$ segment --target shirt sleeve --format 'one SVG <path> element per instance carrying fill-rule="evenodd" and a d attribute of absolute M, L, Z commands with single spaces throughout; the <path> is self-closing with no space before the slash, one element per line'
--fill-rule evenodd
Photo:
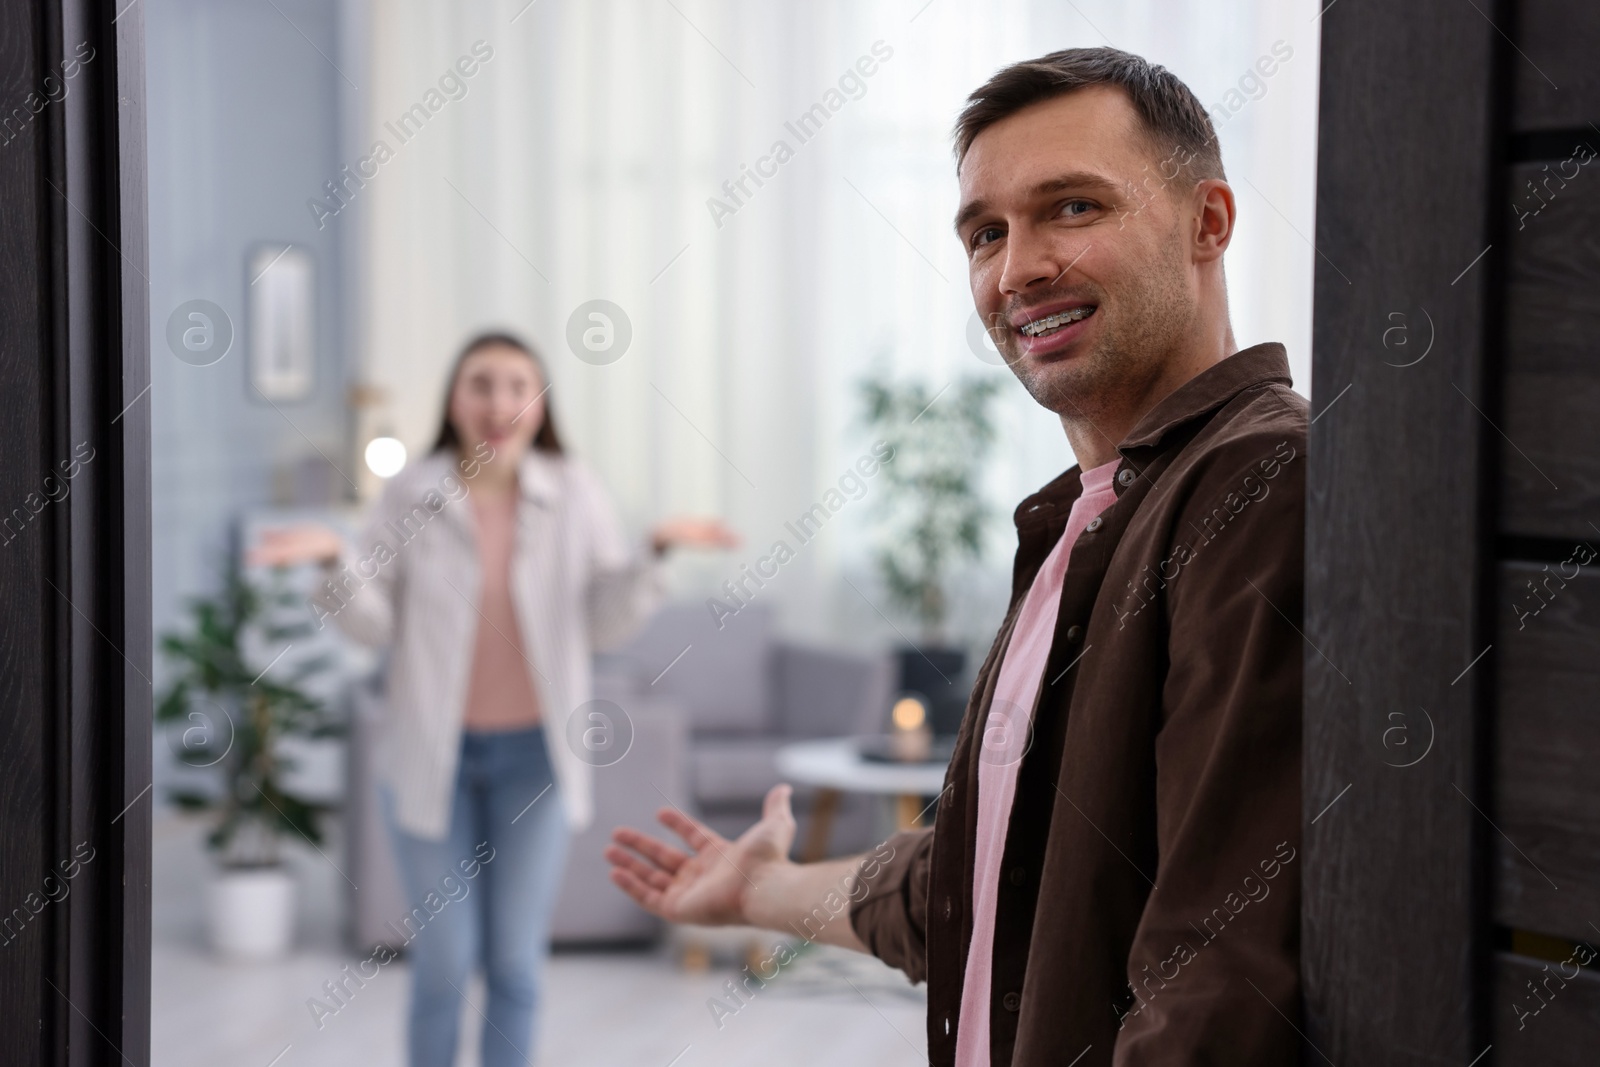
<path fill-rule="evenodd" d="M 1178 573 L 1167 586 L 1170 661 L 1155 752 L 1158 853 L 1157 877 L 1132 944 L 1127 977 L 1133 993 L 1115 1045 L 1115 1067 L 1296 1063 L 1299 1056 L 1299 960 L 1302 636 L 1305 457 L 1303 424 L 1285 440 L 1258 438 L 1228 446 L 1201 477 L 1173 527 Z M 1204 522 L 1219 507 L 1230 516 L 1222 527 Z"/>
<path fill-rule="evenodd" d="M 310 598 L 319 628 L 330 620 L 352 640 L 377 648 L 392 643 L 395 635 L 396 603 L 401 577 L 404 545 L 396 538 L 391 521 L 402 507 L 407 481 L 388 484 L 367 518 L 354 543 L 346 542 L 337 560 L 323 568 L 323 581 Z"/>
<path fill-rule="evenodd" d="M 932 840 L 932 828 L 899 832 L 870 854 L 859 871 L 859 883 L 866 891 L 854 901 L 850 915 L 852 928 L 871 954 L 905 973 L 913 983 L 926 980 L 926 944 L 927 906 Z"/>
<path fill-rule="evenodd" d="M 627 639 L 648 617 L 664 599 L 663 566 L 646 539 L 630 546 L 611 500 L 597 476 L 575 461 L 570 461 L 577 506 L 581 509 L 581 523 L 589 544 L 589 576 L 585 594 L 587 629 L 592 648 L 611 648 Z"/>

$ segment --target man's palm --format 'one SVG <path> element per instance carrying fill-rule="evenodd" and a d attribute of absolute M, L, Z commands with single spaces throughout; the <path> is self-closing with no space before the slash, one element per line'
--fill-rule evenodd
<path fill-rule="evenodd" d="M 789 805 L 790 787 L 779 784 L 766 795 L 763 817 L 732 842 L 675 809 L 662 809 L 657 818 L 689 846 L 687 853 L 625 826 L 616 830 L 605 857 L 613 864 L 612 880 L 647 910 L 670 921 L 711 925 L 746 922 L 745 901 L 763 873 L 774 863 L 786 862 L 796 827 Z"/>

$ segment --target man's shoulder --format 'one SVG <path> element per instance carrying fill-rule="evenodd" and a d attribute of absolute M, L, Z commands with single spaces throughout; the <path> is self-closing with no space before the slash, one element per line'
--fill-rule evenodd
<path fill-rule="evenodd" d="M 1255 469 L 1265 470 L 1286 465 L 1296 468 L 1290 481 L 1302 481 L 1300 470 L 1306 449 L 1309 404 L 1306 399 L 1282 383 L 1266 382 L 1242 391 L 1221 408 L 1185 448 L 1174 465 L 1201 480 L 1233 478 Z"/>
<path fill-rule="evenodd" d="M 1222 525 L 1255 529 L 1272 542 L 1304 526 L 1306 474 L 1307 401 L 1281 383 L 1264 383 L 1245 389 L 1223 406 L 1186 442 L 1158 476 L 1153 503 L 1178 538 L 1199 529 L 1209 538 Z M 1242 552 L 1251 539 L 1230 538 Z"/>
<path fill-rule="evenodd" d="M 1288 386 L 1277 382 L 1265 382 L 1243 390 L 1219 410 L 1205 433 L 1196 443 L 1212 449 L 1227 448 L 1241 442 L 1257 445 L 1271 441 L 1285 440 L 1303 450 L 1309 428 L 1309 401 Z"/>

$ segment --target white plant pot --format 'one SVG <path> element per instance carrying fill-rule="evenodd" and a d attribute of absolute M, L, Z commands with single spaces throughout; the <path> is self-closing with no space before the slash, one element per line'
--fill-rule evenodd
<path fill-rule="evenodd" d="M 245 869 L 218 869 L 207 887 L 207 923 L 211 947 L 222 956 L 236 960 L 259 961 L 279 958 L 287 952 L 293 941 L 295 905 L 295 881 L 283 867 Z"/>

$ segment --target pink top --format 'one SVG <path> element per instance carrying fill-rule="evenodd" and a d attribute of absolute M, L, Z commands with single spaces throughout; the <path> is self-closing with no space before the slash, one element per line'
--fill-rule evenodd
<path fill-rule="evenodd" d="M 985 724 L 980 757 L 974 881 L 974 920 L 961 1000 L 956 1053 L 956 1067 L 988 1067 L 990 1060 L 990 1009 L 995 918 L 1005 840 L 1033 708 L 1051 648 L 1063 583 L 1071 548 L 1090 521 L 1116 500 L 1112 485 L 1119 459 L 1080 473 L 1082 493 L 1073 505 L 1063 534 L 1042 565 L 1026 595 L 1002 661 L 991 707 Z"/>
<path fill-rule="evenodd" d="M 464 716 L 464 729 L 476 731 L 498 731 L 532 727 L 540 721 L 540 708 L 512 599 L 510 570 L 515 540 L 517 499 L 515 492 L 493 497 L 480 492 L 471 494 L 478 557 L 481 573 L 476 629 Z"/>

